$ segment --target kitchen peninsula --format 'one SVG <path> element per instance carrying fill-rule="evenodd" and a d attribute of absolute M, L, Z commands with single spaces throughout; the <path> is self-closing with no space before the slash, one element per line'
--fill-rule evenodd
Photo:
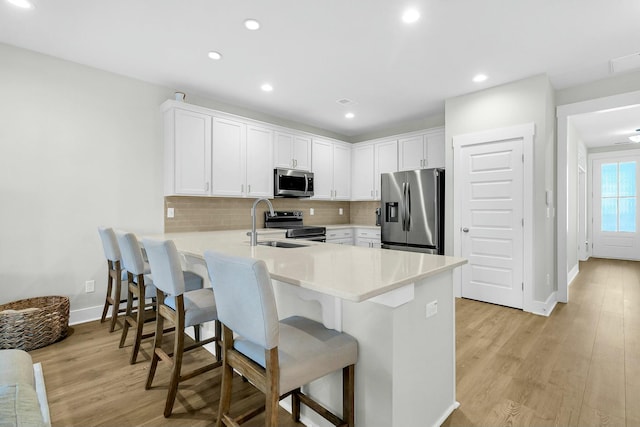
<path fill-rule="evenodd" d="M 356 367 L 356 425 L 366 427 L 439 426 L 458 405 L 455 399 L 455 353 L 454 302 L 451 271 L 467 261 L 460 258 L 305 241 L 303 247 L 285 248 L 259 245 L 251 247 L 245 231 L 218 231 L 211 232 L 169 233 L 153 237 L 173 240 L 183 256 L 187 268 L 206 276 L 206 269 L 202 256 L 205 250 L 215 250 L 232 255 L 250 257 L 265 261 L 274 283 L 280 318 L 300 314 L 323 322 L 326 326 L 349 333 L 359 341 L 359 358 Z M 339 375 L 325 377 L 309 385 L 308 392 L 339 414 L 341 407 L 341 381 Z M 258 241 L 285 240 L 282 230 L 260 230 Z M 301 415 L 316 425 L 327 425 L 304 407 Z"/>

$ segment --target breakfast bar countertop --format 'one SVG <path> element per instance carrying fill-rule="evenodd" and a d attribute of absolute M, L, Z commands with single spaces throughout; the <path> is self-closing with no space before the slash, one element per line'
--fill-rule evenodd
<path fill-rule="evenodd" d="M 461 258 L 382 249 L 377 249 L 300 240 L 286 239 L 283 230 L 259 229 L 257 241 L 280 240 L 306 245 L 298 248 L 282 248 L 259 245 L 254 247 L 250 246 L 246 230 L 173 233 L 150 236 L 152 238 L 170 239 L 174 241 L 178 250 L 184 254 L 201 258 L 206 250 L 215 250 L 231 255 L 256 258 L 264 261 L 273 279 L 332 296 L 356 302 L 361 302 L 464 264 L 466 260 Z"/>

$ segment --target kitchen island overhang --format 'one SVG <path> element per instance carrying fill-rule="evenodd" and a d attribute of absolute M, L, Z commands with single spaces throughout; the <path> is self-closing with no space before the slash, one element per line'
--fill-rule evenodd
<path fill-rule="evenodd" d="M 299 248 L 282 248 L 267 246 L 250 246 L 245 231 L 173 233 L 148 237 L 171 239 L 183 255 L 186 269 L 208 276 L 202 255 L 206 249 L 264 260 L 273 280 L 280 319 L 297 314 L 323 322 L 326 326 L 349 333 L 359 342 L 359 359 L 356 368 L 356 425 L 371 427 L 440 425 L 458 405 L 455 399 L 455 317 L 452 270 L 467 262 L 460 258 L 323 243 L 305 242 L 307 246 Z M 341 382 L 339 376 L 331 375 L 309 384 L 306 391 L 337 412 L 341 410 Z M 282 231 L 260 230 L 259 240 L 285 240 Z M 303 408 L 302 417 L 317 425 L 328 425 L 314 413 Z M 427 318 L 427 307 L 430 303 L 431 313 Z"/>

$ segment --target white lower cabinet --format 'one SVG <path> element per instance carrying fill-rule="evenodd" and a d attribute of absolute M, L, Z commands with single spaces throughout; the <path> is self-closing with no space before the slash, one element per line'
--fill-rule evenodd
<path fill-rule="evenodd" d="M 355 246 L 374 248 L 381 248 L 381 231 L 377 229 L 361 228 L 355 228 Z"/>
<path fill-rule="evenodd" d="M 353 245 L 354 240 L 353 239 L 354 233 L 352 228 L 343 228 L 333 229 L 327 228 L 326 233 L 326 241 L 329 243 L 351 245 Z"/>

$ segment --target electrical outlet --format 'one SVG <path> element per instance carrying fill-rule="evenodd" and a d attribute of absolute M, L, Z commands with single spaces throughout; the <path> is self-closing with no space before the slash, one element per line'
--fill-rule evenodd
<path fill-rule="evenodd" d="M 310 208 L 309 211 L 310 216 L 313 216 L 315 214 L 314 209 L 315 208 Z"/>
<path fill-rule="evenodd" d="M 93 293 L 95 290 L 95 281 L 93 280 L 89 280 L 85 282 L 85 292 L 88 293 Z"/>
<path fill-rule="evenodd" d="M 438 308 L 438 301 L 436 300 L 431 302 L 427 303 L 426 308 L 426 316 L 427 318 L 433 316 L 437 314 Z"/>
<path fill-rule="evenodd" d="M 174 208 L 167 208 L 167 218 L 174 218 Z"/>
<path fill-rule="evenodd" d="M 343 208 L 339 208 L 339 215 L 343 215 Z"/>

